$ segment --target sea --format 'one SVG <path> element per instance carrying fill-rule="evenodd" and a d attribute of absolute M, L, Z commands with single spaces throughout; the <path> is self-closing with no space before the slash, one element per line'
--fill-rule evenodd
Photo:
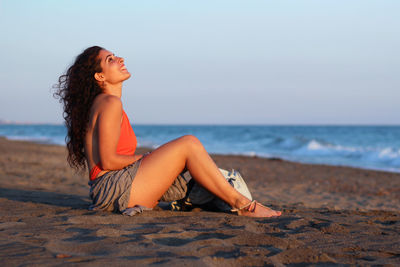
<path fill-rule="evenodd" d="M 155 148 L 171 140 L 187 134 L 196 135 L 209 153 L 254 156 L 269 158 L 279 158 L 295 162 L 357 167 L 366 169 L 381 170 L 393 172 L 400 172 L 400 126 L 321 126 L 235 125 L 132 125 L 138 140 L 138 146 Z M 24 140 L 48 144 L 65 145 L 66 128 L 62 125 L 38 124 L 0 124 L 0 136 L 13 140 Z"/>

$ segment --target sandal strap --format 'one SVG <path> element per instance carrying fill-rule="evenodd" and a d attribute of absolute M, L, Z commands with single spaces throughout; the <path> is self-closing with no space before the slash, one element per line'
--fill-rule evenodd
<path fill-rule="evenodd" d="M 255 200 L 252 201 L 245 205 L 239 208 L 231 209 L 231 212 L 238 212 L 250 207 L 252 205 L 255 203 L 257 205 L 258 202 Z"/>

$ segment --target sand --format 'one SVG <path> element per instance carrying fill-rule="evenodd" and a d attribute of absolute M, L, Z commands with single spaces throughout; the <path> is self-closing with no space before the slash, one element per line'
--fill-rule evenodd
<path fill-rule="evenodd" d="M 280 218 L 259 219 L 240 217 L 233 214 L 212 212 L 196 209 L 190 212 L 176 212 L 159 209 L 131 217 L 109 212 L 95 212 L 87 210 L 89 204 L 87 174 L 76 174 L 66 163 L 65 147 L 0 139 L 0 255 L 2 266 L 66 265 L 101 266 L 108 264 L 120 266 L 152 265 L 171 266 L 257 266 L 346 265 L 400 265 L 400 174 L 351 168 L 293 163 L 275 159 L 222 155 L 212 155 L 218 165 L 227 169 L 234 168 L 242 173 L 254 197 L 265 204 L 284 212 Z M 147 149 L 139 149 L 142 154 Z"/>

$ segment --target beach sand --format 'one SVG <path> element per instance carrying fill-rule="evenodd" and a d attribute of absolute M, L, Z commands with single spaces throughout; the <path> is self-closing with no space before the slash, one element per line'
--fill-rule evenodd
<path fill-rule="evenodd" d="M 109 212 L 95 212 L 87 210 L 89 203 L 87 173 L 77 174 L 66 164 L 66 152 L 64 147 L 0 139 L 0 255 L 2 266 L 37 265 L 84 265 L 97 266 L 109 264 L 125 266 L 147 265 L 190 266 L 230 266 L 341 265 L 345 264 L 366 265 L 400 265 L 400 174 L 352 168 L 293 163 L 275 159 L 239 156 L 212 155 L 219 166 L 226 169 L 234 168 L 242 173 L 254 198 L 267 205 L 283 211 L 283 216 L 276 218 L 258 219 L 241 217 L 231 214 L 197 210 L 189 212 L 173 212 L 159 209 L 131 217 Z M 143 153 L 147 149 L 139 149 L 137 153 Z"/>

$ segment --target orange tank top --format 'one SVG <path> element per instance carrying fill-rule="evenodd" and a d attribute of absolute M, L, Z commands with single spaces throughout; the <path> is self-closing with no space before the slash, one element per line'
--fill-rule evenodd
<path fill-rule="evenodd" d="M 121 126 L 119 139 L 116 150 L 117 154 L 124 155 L 134 155 L 136 148 L 137 144 L 137 140 L 134 132 L 131 126 L 128 118 L 126 114 L 123 109 Z M 101 164 L 102 163 L 98 163 L 91 169 L 90 174 L 90 180 L 94 180 L 96 179 L 98 174 L 103 170 Z"/>

